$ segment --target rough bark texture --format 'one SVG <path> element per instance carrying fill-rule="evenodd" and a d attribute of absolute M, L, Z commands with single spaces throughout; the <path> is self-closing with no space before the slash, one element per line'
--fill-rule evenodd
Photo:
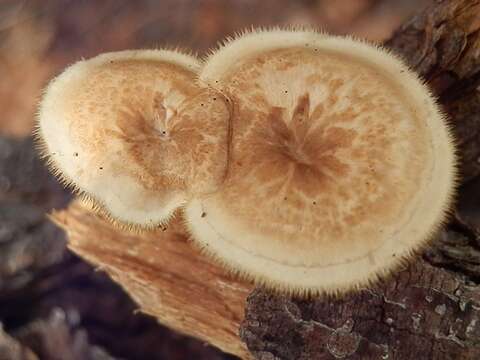
<path fill-rule="evenodd" d="M 438 96 L 442 104 L 449 115 L 458 140 L 463 182 L 467 182 L 480 174 L 480 55 L 480 2 L 476 0 L 458 0 L 438 1 L 434 4 L 402 26 L 386 44 L 390 48 L 403 57 L 420 75 L 424 77 Z"/>
<path fill-rule="evenodd" d="M 106 272 L 129 292 L 143 310 L 169 326 L 213 344 L 224 350 L 245 358 L 249 357 L 246 346 L 257 359 L 480 359 L 480 288 L 477 284 L 480 279 L 479 192 L 477 184 L 480 172 L 480 0 L 440 1 L 404 25 L 387 44 L 406 59 L 431 85 L 449 114 L 458 139 L 463 185 L 460 191 L 458 208 L 447 228 L 439 234 L 431 249 L 410 266 L 382 284 L 339 299 L 323 298 L 302 301 L 272 294 L 260 289 L 253 291 L 247 299 L 244 322 L 244 301 L 252 286 L 234 279 L 195 250 L 181 230 L 175 227 L 155 234 L 129 235 L 113 228 L 77 204 L 55 215 L 55 221 L 67 230 L 71 249 Z"/>
<path fill-rule="evenodd" d="M 403 359 L 480 359 L 480 297 L 480 288 L 455 274 L 433 267 L 424 261 L 419 261 L 382 285 L 339 299 L 318 299 L 311 301 L 302 301 L 273 295 L 258 289 L 249 296 L 246 312 L 246 318 L 242 326 L 241 336 L 258 359 Z"/>

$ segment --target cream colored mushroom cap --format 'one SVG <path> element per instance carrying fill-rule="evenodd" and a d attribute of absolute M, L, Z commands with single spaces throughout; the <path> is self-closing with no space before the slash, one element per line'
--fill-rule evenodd
<path fill-rule="evenodd" d="M 64 181 L 92 200 L 110 216 L 124 224 L 151 226 L 167 221 L 174 211 L 196 193 L 207 193 L 216 189 L 218 183 L 222 182 L 226 171 L 228 123 L 229 111 L 222 99 L 209 89 L 200 87 L 195 83 L 200 62 L 192 56 L 169 50 L 133 50 L 103 54 L 85 61 L 80 61 L 71 66 L 49 84 L 39 108 L 37 137 L 52 168 Z"/>
<path fill-rule="evenodd" d="M 186 204 L 186 216 L 189 229 L 202 248 L 232 270 L 257 282 L 281 291 L 303 295 L 325 292 L 336 293 L 366 285 L 386 274 L 424 245 L 445 218 L 453 193 L 456 173 L 453 141 L 444 117 L 428 89 L 416 75 L 385 49 L 349 38 L 330 36 L 312 31 L 274 30 L 248 33 L 230 41 L 210 56 L 200 74 L 200 81 L 224 94 L 233 104 L 232 131 L 228 175 L 220 191 L 212 195 L 199 197 Z"/>

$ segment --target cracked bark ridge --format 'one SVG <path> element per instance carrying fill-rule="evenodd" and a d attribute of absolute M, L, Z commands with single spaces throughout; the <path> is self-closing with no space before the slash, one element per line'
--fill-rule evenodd
<path fill-rule="evenodd" d="M 363 290 L 358 293 L 337 299 L 298 300 L 270 294 L 258 288 L 250 295 L 240 335 L 257 359 L 265 360 L 282 359 L 310 360 L 323 359 L 466 359 L 480 359 L 480 288 L 455 274 L 434 267 L 423 261 L 419 262 L 405 269 L 392 280 L 373 288 Z"/>
<path fill-rule="evenodd" d="M 480 0 L 437 0 L 433 5 L 403 25 L 385 45 L 403 57 L 411 67 L 424 77 L 438 96 L 442 105 L 450 116 L 458 141 L 460 149 L 462 178 L 464 182 L 471 180 L 480 174 Z"/>
<path fill-rule="evenodd" d="M 441 232 L 427 251 L 409 267 L 387 280 L 382 285 L 341 298 L 320 298 L 308 301 L 302 301 L 272 294 L 258 288 L 248 297 L 245 318 L 240 331 L 241 338 L 257 359 L 473 359 L 480 358 L 480 289 L 477 285 L 480 279 L 480 218 L 479 214 L 480 146 L 480 0 L 438 1 L 401 27 L 386 45 L 402 56 L 431 86 L 450 117 L 458 141 L 463 186 L 460 190 L 458 207 L 447 228 Z"/>

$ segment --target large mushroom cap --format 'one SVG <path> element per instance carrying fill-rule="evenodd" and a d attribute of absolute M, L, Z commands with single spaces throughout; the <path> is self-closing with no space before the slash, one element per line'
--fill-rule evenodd
<path fill-rule="evenodd" d="M 123 223 L 151 226 L 167 220 L 174 210 L 195 194 L 204 194 L 215 190 L 224 177 L 227 159 L 227 143 L 229 111 L 223 99 L 214 92 L 196 84 L 196 80 L 199 63 L 195 58 L 175 51 L 159 50 L 139 50 L 104 54 L 86 61 L 81 61 L 70 67 L 50 83 L 40 106 L 38 126 L 38 137 L 43 145 L 43 152 L 48 158 L 54 169 L 66 182 L 93 199 L 113 217 Z"/>
<path fill-rule="evenodd" d="M 230 42 L 210 56 L 199 79 L 227 96 L 233 102 L 232 133 L 228 175 L 220 191 L 212 195 L 197 198 L 187 204 L 186 214 L 191 232 L 206 250 L 235 271 L 271 287 L 299 294 L 343 291 L 366 284 L 389 271 L 403 259 L 421 247 L 444 218 L 452 196 L 455 174 L 454 146 L 445 119 L 425 85 L 400 61 L 383 49 L 348 38 L 334 37 L 310 31 L 291 31 L 276 30 L 248 33 Z"/>

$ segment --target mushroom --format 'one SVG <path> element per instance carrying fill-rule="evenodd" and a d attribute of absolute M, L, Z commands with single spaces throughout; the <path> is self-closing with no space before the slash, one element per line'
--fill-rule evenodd
<path fill-rule="evenodd" d="M 182 207 L 186 225 L 191 236 L 204 251 L 235 273 L 276 290 L 302 296 L 323 293 L 339 293 L 364 286 L 389 273 L 426 245 L 445 218 L 453 197 L 456 177 L 454 142 L 445 117 L 427 87 L 402 61 L 382 48 L 349 38 L 325 35 L 314 31 L 274 29 L 249 32 L 229 41 L 200 64 L 195 58 L 174 51 L 156 50 L 129 51 L 105 54 L 73 65 L 49 85 L 40 107 L 38 134 L 44 153 L 56 173 L 119 221 L 130 225 L 149 226 L 166 222 L 177 208 Z"/>
<path fill-rule="evenodd" d="M 152 227 L 166 222 L 177 208 L 194 196 L 215 192 L 226 174 L 229 109 L 223 97 L 204 86 L 197 85 L 195 81 L 200 64 L 195 57 L 171 50 L 136 50 L 103 54 L 86 61 L 80 61 L 69 67 L 48 85 L 39 110 L 37 135 L 42 153 L 47 159 L 54 173 L 115 220 L 122 224 L 144 227 Z"/>
<path fill-rule="evenodd" d="M 427 87 L 401 60 L 383 48 L 346 37 L 329 36 L 315 31 L 274 29 L 249 32 L 231 40 L 208 57 L 199 77 L 200 82 L 226 96 L 233 105 L 231 124 L 231 144 L 227 177 L 218 192 L 194 198 L 186 204 L 185 214 L 189 231 L 206 253 L 216 258 L 235 273 L 274 289 L 303 296 L 321 293 L 338 293 L 364 286 L 387 274 L 426 245 L 445 218 L 452 201 L 456 176 L 454 142 L 444 115 Z"/>

